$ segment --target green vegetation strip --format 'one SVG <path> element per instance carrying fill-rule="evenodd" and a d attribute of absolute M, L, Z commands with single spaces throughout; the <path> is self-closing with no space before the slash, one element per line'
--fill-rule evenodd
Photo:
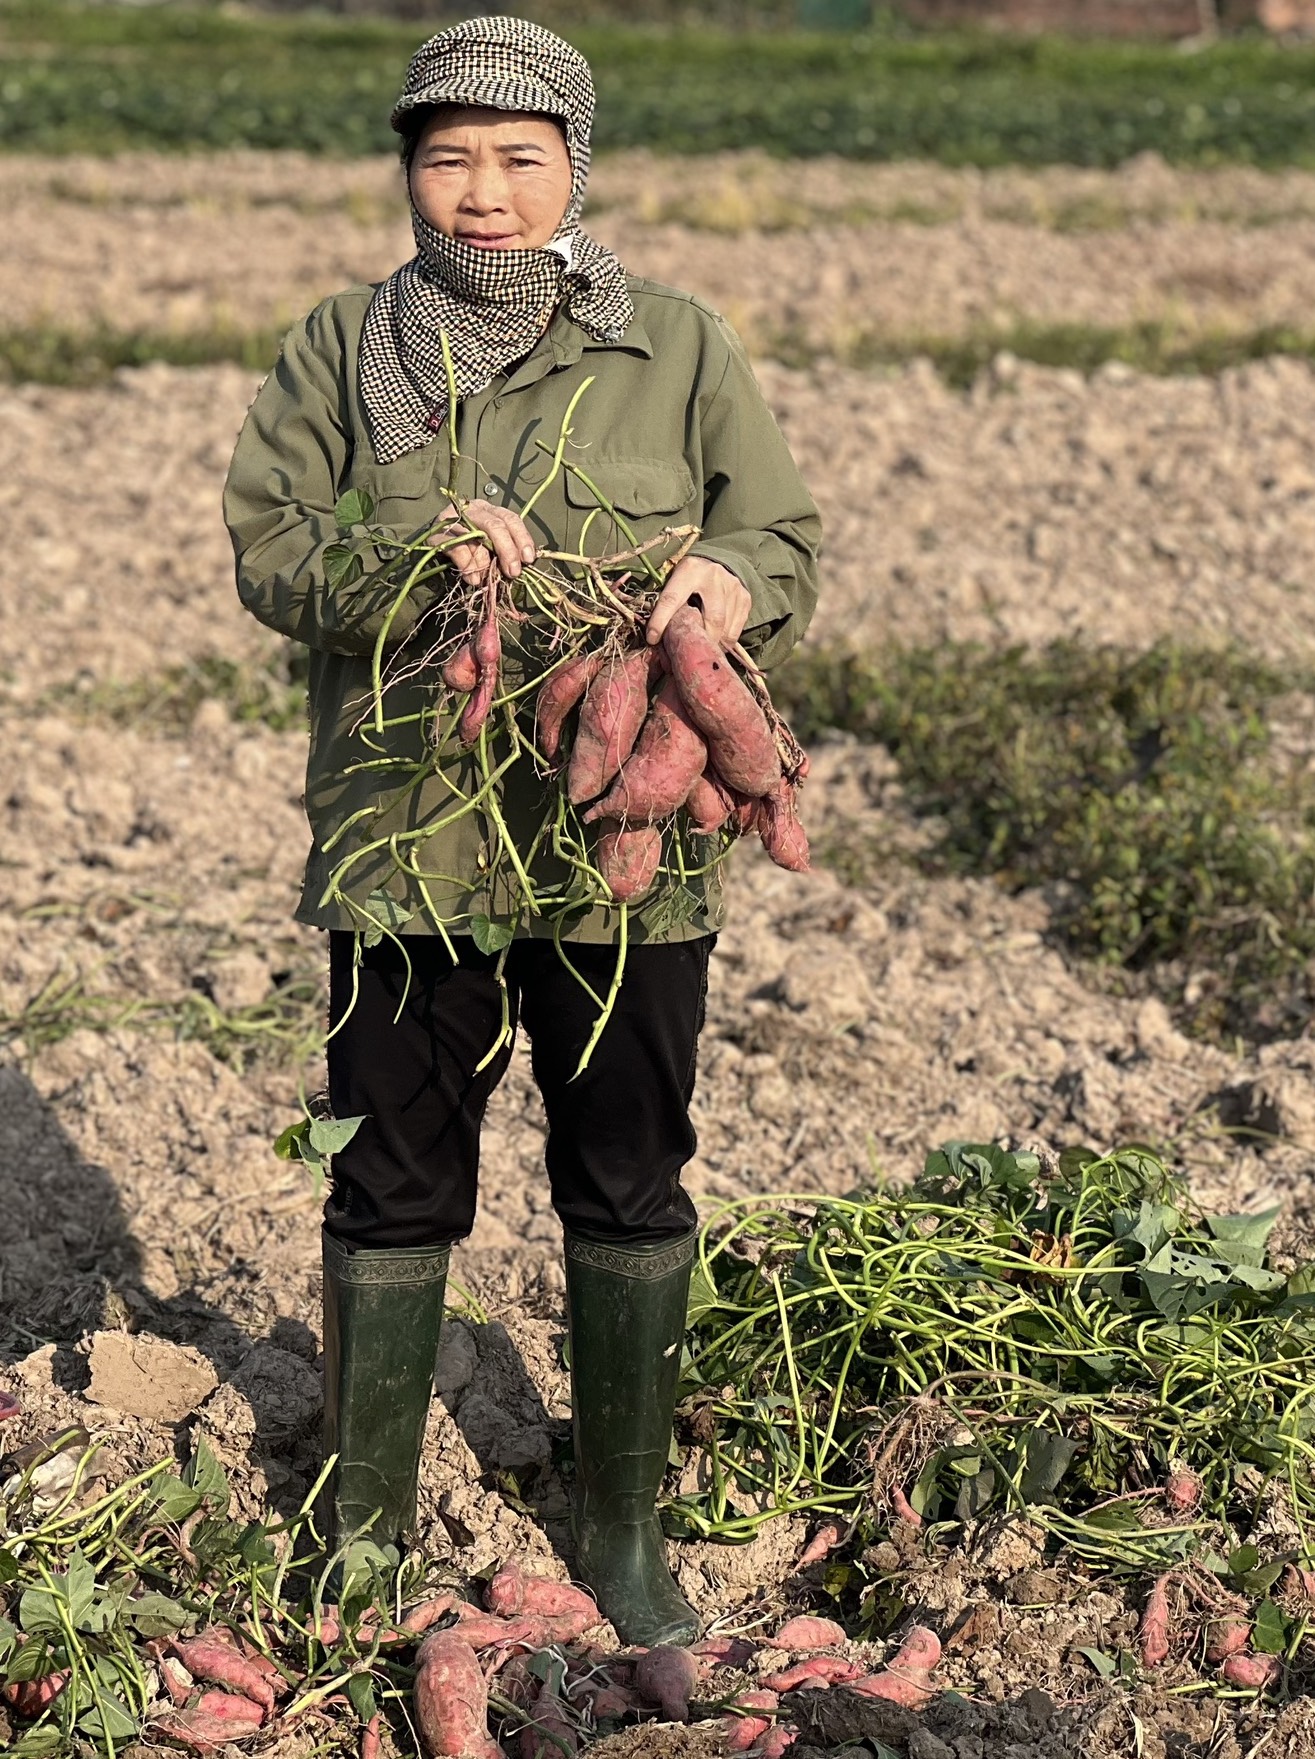
<path fill-rule="evenodd" d="M 860 36 L 667 30 L 602 25 L 569 32 L 594 65 L 600 97 L 597 146 L 692 152 L 759 146 L 786 157 L 833 153 L 861 159 L 925 158 L 951 164 L 1062 163 L 1108 167 L 1147 150 L 1180 164 L 1315 165 L 1315 48 L 1282 48 L 1258 37 L 1229 40 L 1189 56 L 1168 45 L 873 31 Z M 12 0 L 0 15 L 0 146 L 45 152 L 251 146 L 350 155 L 391 149 L 386 113 L 422 26 L 375 20 L 231 15 L 211 9 L 67 5 L 54 0 Z"/>
<path fill-rule="evenodd" d="M 931 871 L 995 875 L 1008 890 L 1048 887 L 1063 940 L 1075 953 L 1138 972 L 1179 1005 L 1191 993 L 1187 1017 L 1199 1030 L 1269 1033 L 1294 1029 L 1311 1014 L 1309 962 L 1315 955 L 1315 783 L 1303 760 L 1283 755 L 1272 724 L 1290 691 L 1311 689 L 1311 680 L 1237 652 L 1196 650 L 1163 643 L 1142 654 L 1062 642 L 1041 650 L 949 646 L 872 654 L 806 650 L 773 683 L 774 695 L 805 743 L 838 729 L 889 746 L 914 809 L 937 820 L 940 833 L 923 861 Z M 856 881 L 882 859 L 879 838 L 857 824 L 833 841 L 829 858 Z"/>
<path fill-rule="evenodd" d="M 1274 325 L 1250 331 L 1194 333 L 1172 323 L 1151 321 L 1106 328 L 1076 324 L 1047 325 L 1026 321 L 952 337 L 859 331 L 838 349 L 820 346 L 800 330 L 754 338 L 756 353 L 802 369 L 828 357 L 860 370 L 894 370 L 918 358 L 930 359 L 947 384 L 965 390 L 1002 351 L 1039 365 L 1091 373 L 1114 361 L 1151 375 L 1216 374 L 1251 361 L 1281 356 L 1315 361 L 1315 332 Z M 231 361 L 252 371 L 267 372 L 277 355 L 280 337 L 277 331 L 68 331 L 40 326 L 0 332 L 0 379 L 77 388 L 105 383 L 118 368 L 144 366 L 157 362 L 188 368 Z"/>
<path fill-rule="evenodd" d="M 908 1507 L 943 1541 L 991 1512 L 1027 1513 L 1058 1547 L 1096 1564 L 1160 1572 L 1191 1566 L 1207 1605 L 1214 1590 L 1265 1599 L 1290 1557 L 1310 1555 L 1314 1484 L 1315 1272 L 1280 1273 L 1265 1245 L 1276 1214 L 1222 1217 L 1194 1213 L 1183 1191 L 1147 1150 L 1069 1150 L 1045 1173 L 1033 1154 L 954 1143 L 931 1155 L 914 1186 L 844 1199 L 751 1198 L 728 1205 L 708 1222 L 693 1292 L 682 1420 L 703 1454 L 708 1490 L 675 1498 L 666 1511 L 672 1531 L 742 1541 L 780 1511 L 827 1513 L 857 1523 L 860 1544 Z M 888 1584 L 861 1562 L 829 1578 L 834 1593 L 859 1597 L 858 1613 L 889 1620 Z M 1246 1544 L 1260 1530 L 1291 1533 L 1291 1550 Z M 1285 1649 L 1288 1624 L 1272 1601 L 1263 1619 Z"/>

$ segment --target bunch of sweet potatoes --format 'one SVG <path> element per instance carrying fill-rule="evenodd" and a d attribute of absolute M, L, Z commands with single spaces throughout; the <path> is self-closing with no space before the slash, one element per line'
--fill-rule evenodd
<path fill-rule="evenodd" d="M 548 761 L 557 762 L 564 722 L 578 704 L 579 711 L 566 774 L 567 796 L 599 830 L 597 866 L 618 902 L 641 896 L 652 885 L 663 853 L 660 826 L 683 808 L 691 830 L 704 835 L 757 831 L 773 860 L 794 871 L 808 870 L 808 844 L 797 813 L 797 789 L 804 769 L 792 740 L 783 741 L 760 700 L 706 629 L 699 610 L 685 605 L 671 618 L 660 643 L 613 655 L 583 654 L 564 662 L 543 684 L 536 707 L 540 747 Z"/>

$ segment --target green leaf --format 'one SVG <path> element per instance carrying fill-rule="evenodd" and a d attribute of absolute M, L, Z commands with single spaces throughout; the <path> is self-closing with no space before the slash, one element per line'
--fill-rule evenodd
<path fill-rule="evenodd" d="M 1021 1475 L 1019 1489 L 1028 1503 L 1038 1503 L 1053 1497 L 1079 1449 L 1078 1443 L 1054 1432 L 1037 1429 L 1029 1434 L 1026 1441 L 1024 1469 Z"/>
<path fill-rule="evenodd" d="M 365 901 L 365 908 L 371 920 L 362 932 L 363 945 L 368 948 L 380 944 L 385 934 L 399 934 L 406 923 L 413 919 L 415 912 L 380 887 L 369 894 Z"/>
<path fill-rule="evenodd" d="M 1060 1172 L 1065 1178 L 1070 1179 L 1081 1175 L 1087 1167 L 1099 1161 L 1101 1157 L 1093 1148 L 1077 1146 L 1065 1149 L 1060 1153 L 1058 1163 Z"/>
<path fill-rule="evenodd" d="M 44 1723 L 38 1727 L 27 1730 L 18 1741 L 7 1749 L 11 1759 L 49 1759 L 66 1748 L 65 1736 L 58 1726 L 52 1723 Z"/>
<path fill-rule="evenodd" d="M 343 1119 L 315 1119 L 310 1124 L 308 1136 L 310 1146 L 323 1158 L 339 1152 L 349 1144 L 365 1120 L 365 1114 Z"/>
<path fill-rule="evenodd" d="M 351 584 L 364 573 L 364 563 L 359 553 L 347 544 L 335 543 L 326 547 L 323 558 L 326 582 L 332 590 Z"/>
<path fill-rule="evenodd" d="M 1228 1556 L 1227 1567 L 1230 1574 L 1240 1576 L 1256 1568 L 1259 1563 L 1259 1551 L 1253 1544 L 1245 1543 L 1235 1548 Z"/>
<path fill-rule="evenodd" d="M 1210 1234 L 1217 1241 L 1241 1248 L 1252 1255 L 1243 1261 L 1258 1267 L 1262 1264 L 1269 1237 L 1280 1215 L 1280 1209 L 1276 1207 L 1254 1215 L 1208 1216 L 1204 1218 Z"/>
<path fill-rule="evenodd" d="M 0 1547 L 0 1586 L 8 1585 L 18 1579 L 21 1571 L 18 1561 L 9 1550 Z"/>
<path fill-rule="evenodd" d="M 1251 1641 L 1253 1648 L 1262 1653 L 1281 1654 L 1286 1649 L 1289 1637 L 1288 1623 L 1281 1611 L 1271 1600 L 1265 1599 L 1259 1605 L 1256 1610 Z"/>
<path fill-rule="evenodd" d="M 1282 1575 L 1285 1565 L 1285 1559 L 1281 1559 L 1243 1572 L 1238 1578 L 1239 1585 L 1245 1593 L 1258 1597 L 1267 1595 Z"/>
<path fill-rule="evenodd" d="M 162 1519 L 175 1522 L 184 1520 L 201 1506 L 203 1499 L 199 1492 L 185 1483 L 177 1476 L 170 1474 L 159 1479 L 154 1488 L 156 1514 Z"/>
<path fill-rule="evenodd" d="M 311 1119 L 303 1118 L 283 1130 L 275 1140 L 273 1150 L 277 1157 L 287 1161 L 306 1158 L 303 1152 L 303 1145 L 309 1146 Z"/>
<path fill-rule="evenodd" d="M 1115 1659 L 1095 1647 L 1077 1646 L 1074 1652 L 1086 1659 L 1101 1678 L 1106 1679 L 1112 1678 L 1118 1670 L 1118 1664 Z"/>
<path fill-rule="evenodd" d="M 138 1598 L 126 1601 L 123 1610 L 123 1618 L 141 1635 L 147 1638 L 161 1637 L 175 1633 L 185 1627 L 191 1615 L 174 1600 L 159 1592 L 148 1592 Z"/>
<path fill-rule="evenodd" d="M 197 1443 L 196 1450 L 184 1469 L 183 1476 L 184 1483 L 199 1492 L 203 1502 L 215 1509 L 227 1510 L 231 1494 L 227 1476 L 205 1440 L 201 1438 Z"/>
<path fill-rule="evenodd" d="M 7 1619 L 0 1616 L 0 1665 L 4 1664 L 17 1646 L 18 1633 L 17 1628 Z"/>
<path fill-rule="evenodd" d="M 7 1684 L 40 1678 L 52 1670 L 52 1652 L 51 1647 L 42 1633 L 39 1640 L 26 1643 L 14 1653 L 6 1669 L 5 1678 Z M 28 1627 L 24 1628 L 40 1634 L 40 1627 Z M 30 1593 L 41 1593 L 45 1590 L 29 1590 Z M 24 1621 L 20 1605 L 20 1622 Z"/>
<path fill-rule="evenodd" d="M 955 1518 L 962 1523 L 981 1515 L 990 1504 L 995 1492 L 995 1472 L 993 1467 L 987 1466 L 961 1485 L 955 1505 Z"/>
<path fill-rule="evenodd" d="M 109 1740 L 116 1744 L 134 1740 L 140 1726 L 138 1720 L 132 1716 L 125 1704 L 115 1696 L 102 1693 L 96 1705 L 79 1718 L 77 1726 L 84 1732 L 103 1742 Z"/>
<path fill-rule="evenodd" d="M 470 917 L 471 934 L 479 951 L 487 956 L 498 953 L 511 944 L 515 933 L 509 924 L 496 922 L 486 915 L 477 914 Z"/>
<path fill-rule="evenodd" d="M 373 1677 L 367 1673 L 353 1674 L 347 1685 L 347 1695 L 361 1722 L 367 1723 L 379 1712 Z"/>
<path fill-rule="evenodd" d="M 692 1270 L 687 1310 L 687 1326 L 693 1327 L 709 1313 L 721 1305 L 720 1296 L 704 1263 L 697 1259 Z"/>
<path fill-rule="evenodd" d="M 368 524 L 373 521 L 376 509 L 373 499 L 365 489 L 354 488 L 345 492 L 337 502 L 334 511 L 335 522 L 340 530 L 346 532 L 359 524 Z"/>

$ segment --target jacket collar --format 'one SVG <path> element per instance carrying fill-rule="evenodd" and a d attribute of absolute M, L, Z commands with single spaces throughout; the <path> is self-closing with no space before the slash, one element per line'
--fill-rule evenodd
<path fill-rule="evenodd" d="M 653 344 L 641 320 L 636 316 L 619 339 L 612 342 L 595 340 L 560 311 L 554 317 L 545 335 L 526 358 L 509 376 L 503 388 L 507 392 L 525 388 L 539 381 L 553 370 L 576 364 L 585 352 L 610 351 L 628 352 L 650 360 L 654 354 Z"/>

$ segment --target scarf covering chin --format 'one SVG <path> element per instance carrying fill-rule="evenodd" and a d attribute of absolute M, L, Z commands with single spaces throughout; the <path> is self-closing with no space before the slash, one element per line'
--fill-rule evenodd
<path fill-rule="evenodd" d="M 577 51 L 550 31 L 517 17 L 497 16 L 471 19 L 429 39 L 414 56 L 391 120 L 395 129 L 406 112 L 420 105 L 449 103 L 546 114 L 564 122 L 572 171 L 571 199 L 558 231 L 544 248 L 486 252 L 440 233 L 411 206 L 417 254 L 379 286 L 364 319 L 359 358 L 359 382 L 376 460 L 383 465 L 432 441 L 447 419 L 449 397 L 440 335 L 448 336 L 458 398 L 474 395 L 535 346 L 559 307 L 595 341 L 616 342 L 635 318 L 622 263 L 579 228 L 588 174 L 595 94 L 588 64 Z"/>

